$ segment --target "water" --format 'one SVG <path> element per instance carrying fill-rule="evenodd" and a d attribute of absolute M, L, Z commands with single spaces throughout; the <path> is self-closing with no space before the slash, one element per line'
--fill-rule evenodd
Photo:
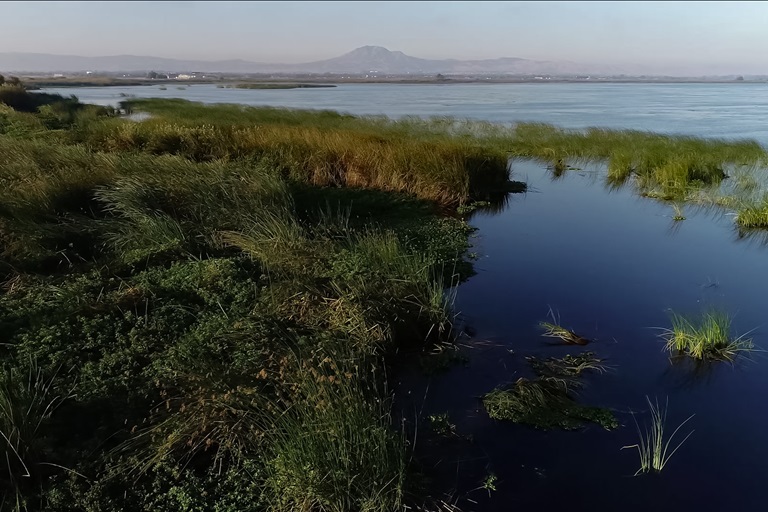
<path fill-rule="evenodd" d="M 671 207 L 635 196 L 630 190 L 606 191 L 599 170 L 570 171 L 557 181 L 541 165 L 523 161 L 513 163 L 514 178 L 529 183 L 529 193 L 514 196 L 501 214 L 478 213 L 470 220 L 479 230 L 475 243 L 477 275 L 459 287 L 456 307 L 475 332 L 469 344 L 470 363 L 428 380 L 421 376 L 403 377 L 402 387 L 410 391 L 402 403 L 425 415 L 447 412 L 462 436 L 472 435 L 472 441 L 453 440 L 423 452 L 439 454 L 438 474 L 475 502 L 463 501 L 464 510 L 495 511 L 567 508 L 571 510 L 754 510 L 764 508 L 764 488 L 768 465 L 768 409 L 764 406 L 768 390 L 768 354 L 757 353 L 732 365 L 721 363 L 703 371 L 672 365 L 654 328 L 670 326 L 666 309 L 695 314 L 707 305 L 723 306 L 735 316 L 733 328 L 739 333 L 750 331 L 756 344 L 768 349 L 765 315 L 765 291 L 768 287 L 768 249 L 751 239 L 738 239 L 731 216 L 685 207 L 686 220 L 675 224 Z M 139 96 L 182 97 L 199 101 L 332 109 L 358 114 L 417 115 L 452 115 L 500 122 L 541 121 L 572 127 L 601 126 L 730 138 L 751 137 L 768 146 L 768 84 L 516 84 L 506 85 L 342 85 L 334 89 L 261 90 L 220 89 L 202 84 L 163 91 L 156 87 L 94 88 L 52 90 L 100 104 L 115 104 L 123 93 Z M 561 356 L 581 349 L 548 346 L 536 324 L 556 310 L 565 326 L 596 341 L 588 347 L 614 367 L 608 374 L 590 376 L 580 398 L 583 402 L 612 408 L 623 426 L 611 433 L 593 425 L 578 432 L 546 432 L 488 419 L 479 398 L 497 386 L 531 374 L 524 356 Z M 630 410 L 644 411 L 646 395 L 669 401 L 668 433 L 691 414 L 696 414 L 682 431 L 696 430 L 659 476 L 632 477 L 639 464 L 636 451 L 620 448 L 638 441 Z M 498 476 L 497 492 L 476 489 L 489 471 Z"/>
<path fill-rule="evenodd" d="M 667 309 L 696 314 L 706 305 L 722 306 L 735 315 L 733 329 L 742 334 L 752 329 L 755 343 L 768 348 L 764 300 L 768 279 L 768 254 L 761 244 L 735 240 L 732 217 L 687 208 L 685 221 L 674 223 L 672 208 L 622 190 L 610 193 L 601 186 L 599 171 L 572 172 L 555 181 L 548 170 L 535 163 L 518 162 L 512 166 L 517 178 L 528 182 L 531 192 L 515 196 L 502 214 L 477 214 L 471 222 L 479 228 L 477 274 L 458 289 L 456 307 L 474 330 L 470 364 L 427 382 L 416 380 L 403 383 L 412 390 L 414 409 L 424 407 L 424 415 L 448 412 L 459 433 L 473 435 L 473 445 L 442 448 L 443 461 L 462 461 L 451 468 L 458 477 L 457 486 L 464 490 L 475 488 L 488 470 L 499 476 L 498 490 L 489 501 L 483 489 L 471 495 L 480 503 L 472 510 L 553 509 L 564 507 L 579 510 L 646 510 L 663 504 L 664 510 L 751 510 L 763 503 L 768 447 L 764 434 L 768 421 L 764 402 L 768 384 L 767 359 L 761 353 L 732 365 L 721 363 L 698 373 L 671 365 L 655 327 L 669 327 Z M 550 308 L 560 314 L 563 325 L 595 341 L 588 347 L 614 367 L 610 373 L 589 377 L 580 398 L 584 403 L 612 408 L 623 427 L 609 433 L 595 424 L 580 432 L 538 432 L 529 428 L 488 419 L 479 398 L 498 385 L 533 376 L 524 357 L 530 355 L 560 357 L 583 349 L 550 346 L 536 323 L 547 319 Z M 690 415 L 695 414 L 678 439 L 695 430 L 660 476 L 631 478 L 640 465 L 636 451 L 620 448 L 638 442 L 630 410 L 646 411 L 645 395 L 669 401 L 668 434 Z"/>
<path fill-rule="evenodd" d="M 84 102 L 115 106 L 124 99 L 121 94 L 142 97 L 181 98 L 209 103 L 234 103 L 338 110 L 355 114 L 383 114 L 395 117 L 410 115 L 429 116 L 444 115 L 487 120 L 496 122 L 531 121 L 548 122 L 571 128 L 595 126 L 722 137 L 749 137 L 768 145 L 768 84 L 759 83 L 707 84 L 660 84 L 557 83 L 553 84 L 342 84 L 334 88 L 277 90 L 226 89 L 207 84 L 187 86 L 182 90 L 170 84 L 165 91 L 156 86 L 69 88 L 51 88 L 44 91 L 67 95 L 74 94 Z"/>

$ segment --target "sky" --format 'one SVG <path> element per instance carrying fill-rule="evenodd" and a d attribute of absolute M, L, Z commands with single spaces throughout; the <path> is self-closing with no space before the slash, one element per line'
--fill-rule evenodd
<path fill-rule="evenodd" d="M 381 46 L 417 57 L 471 59 L 514 57 L 618 66 L 641 73 L 738 74 L 768 74 L 768 2 L 577 2 L 457 2 L 437 1 L 419 2 L 373 1 L 307 2 L 201 2 L 163 1 L 5 2 L 0 3 L 0 52 L 30 52 L 87 56 L 136 55 L 205 60 L 241 59 L 267 63 L 297 63 L 331 58 L 365 45 Z"/>

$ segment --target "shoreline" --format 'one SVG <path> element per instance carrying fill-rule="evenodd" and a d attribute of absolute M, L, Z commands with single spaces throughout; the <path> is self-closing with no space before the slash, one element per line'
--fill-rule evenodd
<path fill-rule="evenodd" d="M 283 85 L 297 88 L 302 86 L 319 87 L 321 83 L 330 86 L 345 84 L 403 84 L 426 85 L 481 84 L 527 84 L 580 83 L 587 84 L 600 83 L 623 84 L 768 84 L 768 79 L 740 80 L 725 79 L 671 78 L 646 79 L 636 78 L 609 78 L 589 79 L 567 78 L 507 78 L 485 77 L 435 79 L 431 78 L 420 79 L 399 77 L 385 78 L 350 78 L 328 77 L 296 76 L 297 77 L 254 79 L 233 79 L 211 80 L 207 79 L 191 80 L 109 79 L 84 80 L 80 79 L 39 79 L 29 78 L 24 80 L 29 89 L 80 87 L 113 87 L 167 85 L 201 85 L 205 84 L 244 88 L 263 88 L 268 89 L 270 85 Z"/>

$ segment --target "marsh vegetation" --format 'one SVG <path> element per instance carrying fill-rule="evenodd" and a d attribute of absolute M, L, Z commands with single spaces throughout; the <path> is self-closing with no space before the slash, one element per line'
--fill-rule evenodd
<path fill-rule="evenodd" d="M 3 469 L 4 506 L 22 510 L 179 510 L 190 504 L 205 510 L 393 510 L 421 497 L 409 479 L 409 432 L 392 424 L 386 357 L 396 349 L 420 351 L 452 339 L 452 306 L 444 288 L 464 279 L 472 269 L 463 261 L 470 229 L 464 221 L 439 213 L 451 204 L 468 201 L 472 173 L 486 167 L 471 143 L 420 143 L 432 156 L 426 164 L 409 156 L 406 137 L 303 126 L 317 114 L 255 109 L 244 122 L 229 120 L 233 107 L 207 108 L 199 121 L 197 107 L 172 102 L 145 122 L 128 122 L 107 108 L 91 109 L 55 96 L 34 112 L 0 109 L 1 259 L 0 329 L 3 346 L 2 430 L 10 463 Z M 509 171 L 494 155 L 496 179 L 505 182 Z"/>
<path fill-rule="evenodd" d="M 423 373 L 436 375 L 467 358 L 457 347 L 453 287 L 473 274 L 467 218 L 475 212 L 499 209 L 510 193 L 526 191 L 525 183 L 511 181 L 510 157 L 535 158 L 551 165 L 553 173 L 568 173 L 579 160 L 606 161 L 609 186 L 631 185 L 642 195 L 682 203 L 706 201 L 739 211 L 738 224 L 760 228 L 759 219 L 746 222 L 764 185 L 750 169 L 765 163 L 765 149 L 750 141 L 721 141 L 614 130 L 565 130 L 549 125 L 524 123 L 511 127 L 452 119 L 358 117 L 333 112 L 200 104 L 179 100 L 126 100 L 119 109 L 81 105 L 74 97 L 38 96 L 5 87 L 0 90 L 0 344 L 4 364 L 0 394 L 0 424 L 8 463 L 1 476 L 5 506 L 21 510 L 159 510 L 384 511 L 424 505 L 431 498 L 412 456 L 414 431 L 393 407 L 392 355 L 414 353 Z M 484 394 L 482 401 L 490 417 L 545 429 L 579 429 L 591 423 L 613 430 L 619 424 L 611 409 L 581 404 L 579 393 L 588 377 L 602 380 L 609 365 L 593 351 L 558 357 L 528 357 L 531 374 Z M 668 346 L 695 357 L 727 357 L 752 347 L 745 338 L 732 338 L 723 317 L 701 323 L 674 317 Z M 659 471 L 673 454 L 659 426 L 637 444 L 643 467 Z M 554 318 L 540 327 L 568 345 L 587 345 L 591 340 L 563 326 Z M 425 418 L 434 435 L 457 438 L 457 419 L 441 412 Z M 150 115 L 135 123 L 118 114 L 134 112 Z M 651 423 L 663 425 L 665 417 L 656 404 Z M 483 491 L 496 490 L 497 480 L 488 478 Z"/>
<path fill-rule="evenodd" d="M 745 335 L 735 336 L 731 333 L 731 327 L 732 319 L 726 312 L 715 309 L 710 309 L 695 317 L 685 316 L 675 312 L 670 313 L 672 327 L 664 331 L 662 335 L 666 341 L 666 350 L 672 353 L 686 355 L 698 360 L 707 359 L 713 359 L 730 361 L 740 353 L 746 353 L 755 349 L 752 340 Z"/>
<path fill-rule="evenodd" d="M 580 378 L 585 371 L 604 372 L 606 368 L 602 361 L 593 353 L 587 352 L 574 356 L 568 355 L 561 359 L 550 358 L 545 360 L 529 356 L 528 362 L 537 376 L 535 379 L 520 378 L 511 385 L 495 389 L 483 397 L 483 403 L 490 417 L 499 420 L 509 420 L 542 429 L 562 428 L 567 430 L 578 429 L 590 422 L 596 423 L 607 429 L 618 428 L 618 423 L 611 411 L 607 409 L 583 405 L 575 401 L 574 394 L 584 384 Z"/>

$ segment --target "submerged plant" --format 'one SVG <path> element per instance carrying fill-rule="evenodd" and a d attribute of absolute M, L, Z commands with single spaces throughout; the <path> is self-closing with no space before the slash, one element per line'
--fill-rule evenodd
<path fill-rule="evenodd" d="M 438 414 L 432 414 L 428 416 L 428 418 L 432 432 L 438 436 L 445 437 L 457 434 L 456 433 L 456 424 L 451 423 L 449 415 L 446 413 L 442 413 Z"/>
<path fill-rule="evenodd" d="M 672 328 L 664 330 L 662 334 L 666 341 L 666 350 L 688 355 L 696 359 L 710 359 L 731 360 L 740 352 L 748 352 L 754 349 L 754 345 L 751 340 L 744 335 L 734 337 L 730 334 L 731 318 L 727 313 L 713 309 L 704 312 L 699 318 L 690 318 L 671 311 Z"/>
<path fill-rule="evenodd" d="M 664 436 L 664 431 L 667 418 L 668 399 L 663 409 L 659 406 L 657 398 L 654 404 L 646 395 L 651 417 L 650 425 L 646 425 L 644 430 L 641 429 L 633 413 L 633 417 L 639 437 L 639 443 L 622 447 L 622 449 L 637 448 L 640 459 L 640 467 L 635 474 L 635 476 L 642 473 L 659 472 L 663 469 L 674 454 L 691 435 L 693 431 L 687 434 L 685 438 L 670 451 L 670 444 L 677 433 L 694 415 L 690 416 L 677 427 L 665 443 Z"/>

